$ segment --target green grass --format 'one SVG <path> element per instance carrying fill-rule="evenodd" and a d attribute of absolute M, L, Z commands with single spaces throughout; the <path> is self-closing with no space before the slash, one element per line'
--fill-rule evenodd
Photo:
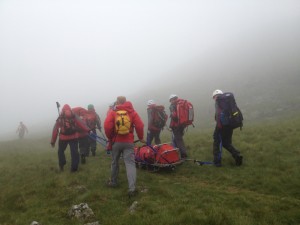
<path fill-rule="evenodd" d="M 209 165 L 199 166 L 190 160 L 177 167 L 174 171 L 162 171 L 155 173 L 144 170 L 138 169 L 138 180 L 137 184 L 140 190 L 147 188 L 148 192 L 140 192 L 138 196 L 133 199 L 127 199 L 127 181 L 123 161 L 120 170 L 120 187 L 113 189 L 107 188 L 104 184 L 110 174 L 110 158 L 106 156 L 103 148 L 99 145 L 96 157 L 88 157 L 86 165 L 80 165 L 79 173 L 70 173 L 70 157 L 69 148 L 66 152 L 67 160 L 67 167 L 64 172 L 58 172 L 57 150 L 50 147 L 48 139 L 44 139 L 0 142 L 0 225 L 10 225 L 29 224 L 35 220 L 44 225 L 56 224 L 63 225 L 72 224 L 76 225 L 97 221 L 103 225 L 111 224 L 168 225 L 196 224 L 215 225 L 270 225 L 300 224 L 300 171 L 299 167 L 300 161 L 299 155 L 300 151 L 299 137 L 300 125 L 300 117 L 296 116 L 287 120 L 270 121 L 263 124 L 256 124 L 246 125 L 242 132 L 235 129 L 233 143 L 241 152 L 244 157 L 244 164 L 240 167 L 236 167 L 232 158 L 226 150 L 223 151 L 223 167 L 217 168 Z M 189 153 L 189 157 L 193 159 L 211 161 L 212 157 L 212 129 L 195 132 L 191 127 L 184 137 Z M 68 217 L 68 211 L 73 204 L 87 203 L 94 212 L 96 217 L 85 221 L 79 221 Z M 139 202 L 135 214 L 130 214 L 128 209 L 135 199 Z M 162 137 L 164 142 L 169 142 L 170 134 L 165 130 Z"/>

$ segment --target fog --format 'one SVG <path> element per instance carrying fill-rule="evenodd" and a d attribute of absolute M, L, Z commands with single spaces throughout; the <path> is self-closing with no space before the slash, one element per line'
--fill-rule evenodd
<path fill-rule="evenodd" d="M 92 102 L 103 120 L 108 106 L 119 95 L 124 95 L 133 102 L 138 110 L 145 108 L 146 101 L 153 98 L 163 104 L 168 104 L 168 95 L 175 93 L 185 98 L 199 99 L 209 104 L 212 91 L 217 88 L 229 89 L 247 97 L 242 88 L 254 86 L 259 78 L 272 78 L 299 77 L 300 47 L 300 2 L 296 0 L 255 0 L 249 1 L 237 0 L 221 1 L 183 0 L 123 1 L 33 0 L 20 1 L 14 0 L 1 0 L 0 5 L 0 98 L 1 105 L 0 130 L 0 139 L 17 138 L 16 130 L 20 120 L 26 124 L 31 135 L 43 128 L 51 130 L 57 116 L 56 100 L 62 104 L 68 103 L 72 107 L 80 106 L 85 107 Z M 271 87 L 267 81 L 266 89 Z"/>

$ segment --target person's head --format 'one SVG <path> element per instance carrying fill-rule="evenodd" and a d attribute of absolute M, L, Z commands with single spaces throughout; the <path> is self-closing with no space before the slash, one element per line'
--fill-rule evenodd
<path fill-rule="evenodd" d="M 222 90 L 217 89 L 213 92 L 212 97 L 214 100 L 218 97 L 216 96 L 223 94 Z"/>
<path fill-rule="evenodd" d="M 94 105 L 93 104 L 89 104 L 87 107 L 89 111 L 94 111 Z"/>
<path fill-rule="evenodd" d="M 116 102 L 117 106 L 118 105 L 122 104 L 126 102 L 126 97 L 124 96 L 118 96 Z"/>
<path fill-rule="evenodd" d="M 153 100 L 148 100 L 147 102 L 147 106 L 150 106 L 155 104 L 155 101 Z"/>
<path fill-rule="evenodd" d="M 178 99 L 178 96 L 175 94 L 171 94 L 169 98 L 169 102 L 172 103 Z"/>
<path fill-rule="evenodd" d="M 73 114 L 71 108 L 68 104 L 65 104 L 62 109 L 62 113 L 61 111 L 62 116 L 64 116 L 66 118 L 72 118 L 73 116 Z"/>

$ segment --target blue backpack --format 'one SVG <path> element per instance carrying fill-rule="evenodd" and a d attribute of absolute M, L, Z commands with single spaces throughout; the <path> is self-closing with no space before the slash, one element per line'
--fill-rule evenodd
<path fill-rule="evenodd" d="M 240 127 L 241 130 L 243 126 L 243 116 L 241 111 L 238 107 L 235 100 L 233 93 L 227 92 L 221 95 L 220 94 L 216 100 L 218 106 L 221 110 L 221 117 L 220 119 L 223 126 L 229 126 L 233 129 Z"/>

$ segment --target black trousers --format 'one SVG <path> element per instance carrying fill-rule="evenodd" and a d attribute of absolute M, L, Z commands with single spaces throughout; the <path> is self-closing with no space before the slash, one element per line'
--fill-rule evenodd
<path fill-rule="evenodd" d="M 154 143 L 157 145 L 161 144 L 160 134 L 161 130 L 157 131 L 152 131 L 148 130 L 147 135 L 147 145 L 151 145 L 154 138 Z"/>
<path fill-rule="evenodd" d="M 72 139 L 74 140 L 59 140 L 58 153 L 59 162 L 59 166 L 63 167 L 66 163 L 65 151 L 68 145 L 70 146 L 71 160 L 71 171 L 77 171 L 78 169 L 79 159 L 78 144 L 78 140 L 76 139 Z"/>
<path fill-rule="evenodd" d="M 216 127 L 213 134 L 213 147 L 214 163 L 217 164 L 221 164 L 221 158 L 222 160 L 221 150 L 223 146 L 227 151 L 231 153 L 232 156 L 235 160 L 240 154 L 240 153 L 232 144 L 233 129 L 229 127 L 224 126 L 224 127 L 220 129 L 216 126 Z"/>

